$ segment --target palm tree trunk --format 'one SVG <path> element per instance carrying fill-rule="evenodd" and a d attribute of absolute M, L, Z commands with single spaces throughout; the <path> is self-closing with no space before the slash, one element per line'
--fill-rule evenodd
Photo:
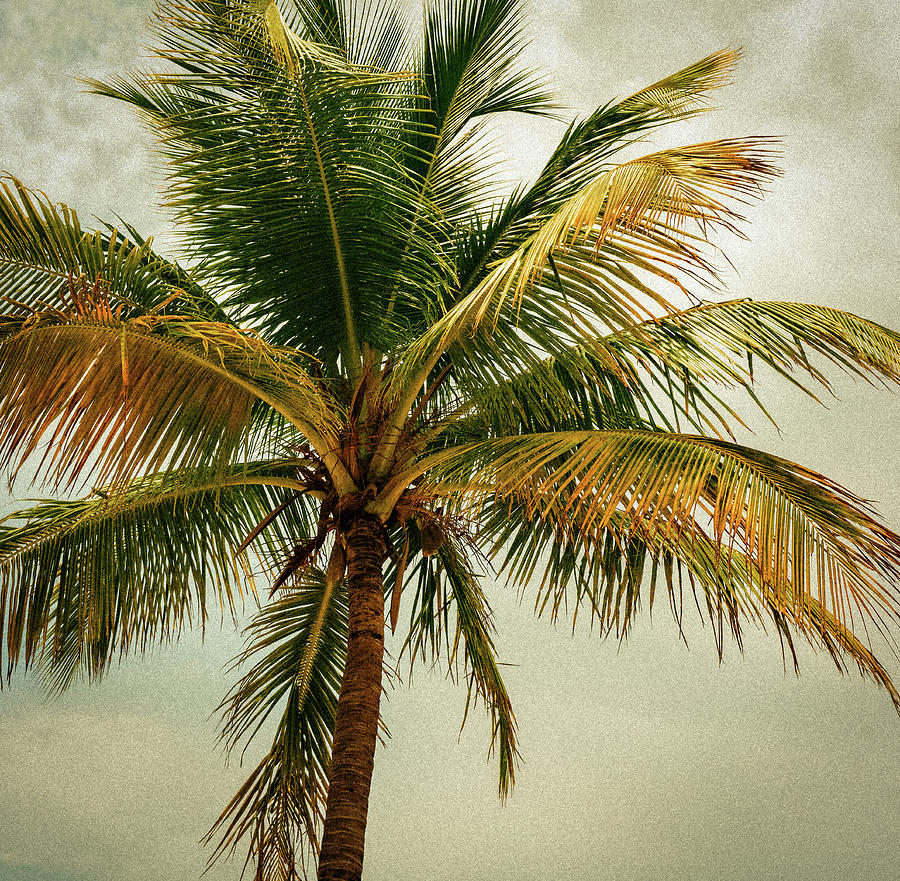
<path fill-rule="evenodd" d="M 382 580 L 382 566 L 386 553 L 381 524 L 376 520 L 364 516 L 355 518 L 345 532 L 346 541 L 349 613 L 349 631 L 346 664 L 338 701 L 323 834 L 319 858 L 318 881 L 359 881 L 362 873 L 366 821 L 378 728 L 384 646 L 384 602 Z"/>

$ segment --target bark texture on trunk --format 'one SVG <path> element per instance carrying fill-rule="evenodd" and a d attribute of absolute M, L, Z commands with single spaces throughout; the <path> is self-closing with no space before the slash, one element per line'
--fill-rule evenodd
<path fill-rule="evenodd" d="M 349 626 L 346 665 L 338 701 L 323 834 L 319 858 L 318 881 L 359 881 L 362 873 L 366 821 L 378 728 L 384 646 L 384 601 L 382 581 L 382 567 L 386 554 L 381 525 L 377 520 L 362 515 L 348 525 L 346 532 Z"/>

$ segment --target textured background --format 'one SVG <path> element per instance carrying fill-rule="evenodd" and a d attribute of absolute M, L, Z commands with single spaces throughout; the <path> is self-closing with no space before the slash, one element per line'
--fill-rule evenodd
<path fill-rule="evenodd" d="M 719 668 L 710 636 L 693 619 L 687 626 L 690 649 L 679 643 L 664 606 L 621 647 L 532 618 L 527 590 L 520 606 L 512 589 L 492 590 L 507 681 L 517 712 L 525 761 L 512 799 L 501 809 L 495 797 L 495 768 L 484 761 L 489 731 L 477 712 L 457 739 L 465 693 L 425 669 L 390 693 L 384 712 L 394 738 L 378 753 L 368 836 L 367 881 L 581 879 L 886 881 L 900 877 L 900 724 L 884 695 L 856 678 L 840 678 L 827 660 L 802 654 L 802 678 L 784 673 L 777 638 L 749 633 L 744 657 L 732 646 Z M 721 47 L 744 47 L 736 84 L 716 96 L 721 110 L 659 137 L 662 145 L 747 134 L 777 134 L 785 140 L 784 176 L 750 213 L 752 241 L 725 243 L 738 271 L 728 279 L 732 295 L 814 301 L 846 308 L 896 327 L 896 259 L 900 221 L 896 46 L 900 40 L 900 8 L 890 2 L 583 1 L 565 5 L 539 0 L 535 8 L 533 60 L 551 70 L 563 98 L 579 113 L 628 93 Z M 206 859 L 197 842 L 243 777 L 239 766 L 224 767 L 210 715 L 231 679 L 223 667 L 241 644 L 230 628 L 212 628 L 202 646 L 199 636 L 116 671 L 97 689 L 81 688 L 49 704 L 29 678 L 0 696 L 0 881 L 194 881 Z M 164 213 L 156 209 L 162 172 L 149 150 L 149 138 L 125 109 L 80 93 L 74 75 L 98 75 L 138 62 L 150 0 L 3 0 L 0 9 L 0 166 L 88 216 L 118 213 L 171 248 Z M 824 409 L 781 382 L 765 386 L 783 434 L 763 427 L 751 442 L 824 471 L 878 504 L 887 523 L 900 530 L 899 396 L 838 378 L 835 399 Z M 557 125 L 529 121 L 504 130 L 511 179 L 534 171 L 561 132 Z M 237 879 L 240 866 L 210 872 L 210 879 Z M 20 499 L 39 492 L 23 482 L 15 490 Z"/>

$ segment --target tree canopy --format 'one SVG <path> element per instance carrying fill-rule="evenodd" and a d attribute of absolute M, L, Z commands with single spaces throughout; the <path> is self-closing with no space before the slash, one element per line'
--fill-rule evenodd
<path fill-rule="evenodd" d="M 753 372 L 758 364 L 814 393 L 831 365 L 872 381 L 900 380 L 900 334 L 852 314 L 810 304 L 723 298 L 713 237 L 741 231 L 744 209 L 778 173 L 774 141 L 761 137 L 720 140 L 633 155 L 636 142 L 708 109 L 710 93 L 727 82 L 738 53 L 721 51 L 572 123 L 534 181 L 508 192 L 491 149 L 491 126 L 504 112 L 559 116 L 559 108 L 541 74 L 523 67 L 524 13 L 517 0 L 434 0 L 416 25 L 390 4 L 292 0 L 184 0 L 159 3 L 153 26 L 159 65 L 90 84 L 92 91 L 133 105 L 153 129 L 169 172 L 165 198 L 184 249 L 178 264 L 125 222 L 83 228 L 75 212 L 7 176 L 0 194 L 0 464 L 12 475 L 31 462 L 58 497 L 15 513 L 0 526 L 0 640 L 8 670 L 37 663 L 53 689 L 102 676 L 114 659 L 169 641 L 250 591 L 259 601 L 237 683 L 221 703 L 223 740 L 238 749 L 275 719 L 275 741 L 208 835 L 214 858 L 244 846 L 259 878 L 293 878 L 312 855 L 321 878 L 359 878 L 378 720 L 386 623 L 403 629 L 410 660 L 444 658 L 463 669 L 471 698 L 490 713 L 502 797 L 515 782 L 516 722 L 495 652 L 488 593 L 497 577 L 532 588 L 539 612 L 592 619 L 600 633 L 626 636 L 637 614 L 664 593 L 677 618 L 687 597 L 708 617 L 719 648 L 746 623 L 772 625 L 790 651 L 799 637 L 877 682 L 900 709 L 900 694 L 868 641 L 870 631 L 889 638 L 900 611 L 900 538 L 876 519 L 869 504 L 821 473 L 736 442 L 742 401 L 767 418 Z"/>

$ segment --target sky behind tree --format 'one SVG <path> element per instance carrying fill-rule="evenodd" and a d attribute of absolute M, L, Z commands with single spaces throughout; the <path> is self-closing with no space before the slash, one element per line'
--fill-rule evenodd
<path fill-rule="evenodd" d="M 686 649 L 662 604 L 623 647 L 532 618 L 529 595 L 492 588 L 501 660 L 519 722 L 524 763 L 507 806 L 497 804 L 494 764 L 485 761 L 488 727 L 475 712 L 458 740 L 465 690 L 424 669 L 390 691 L 384 710 L 392 737 L 377 756 L 365 865 L 368 881 L 555 879 L 752 879 L 768 877 L 823 881 L 893 880 L 900 865 L 900 724 L 885 695 L 857 677 L 840 677 L 827 660 L 801 653 L 802 678 L 785 675 L 777 638 L 749 633 L 743 659 L 732 644 L 719 668 L 711 636 L 688 616 Z M 900 220 L 896 47 L 900 37 L 900 11 L 886 0 L 875 2 L 582 1 L 565 5 L 539 0 L 534 9 L 532 59 L 550 72 L 560 96 L 576 114 L 637 89 L 722 47 L 744 47 L 735 84 L 715 95 L 719 110 L 672 131 L 660 145 L 756 134 L 782 137 L 784 174 L 763 202 L 748 209 L 750 241 L 722 241 L 737 270 L 726 275 L 730 295 L 821 302 L 900 328 L 895 282 Z M 214 619 L 203 644 L 198 635 L 113 671 L 102 685 L 47 702 L 30 676 L 0 695 L 0 881 L 194 881 L 207 855 L 196 844 L 254 762 L 225 767 L 211 714 L 234 677 L 223 669 L 241 641 Z M 151 139 L 126 109 L 80 92 L 75 75 L 99 76 L 139 62 L 151 0 L 7 0 L 0 7 L 0 167 L 88 216 L 121 216 L 156 238 L 163 252 L 175 246 L 157 195 L 165 172 L 150 150 Z M 887 524 L 899 531 L 900 395 L 835 377 L 836 399 L 825 410 L 782 382 L 763 386 L 783 434 L 755 420 L 760 432 L 741 439 L 814 467 L 876 502 Z M 512 179 L 535 172 L 563 130 L 557 123 L 526 119 L 499 132 Z M 239 863 L 209 873 L 215 881 L 239 877 Z M 16 498 L 34 497 L 39 490 L 20 482 Z"/>

